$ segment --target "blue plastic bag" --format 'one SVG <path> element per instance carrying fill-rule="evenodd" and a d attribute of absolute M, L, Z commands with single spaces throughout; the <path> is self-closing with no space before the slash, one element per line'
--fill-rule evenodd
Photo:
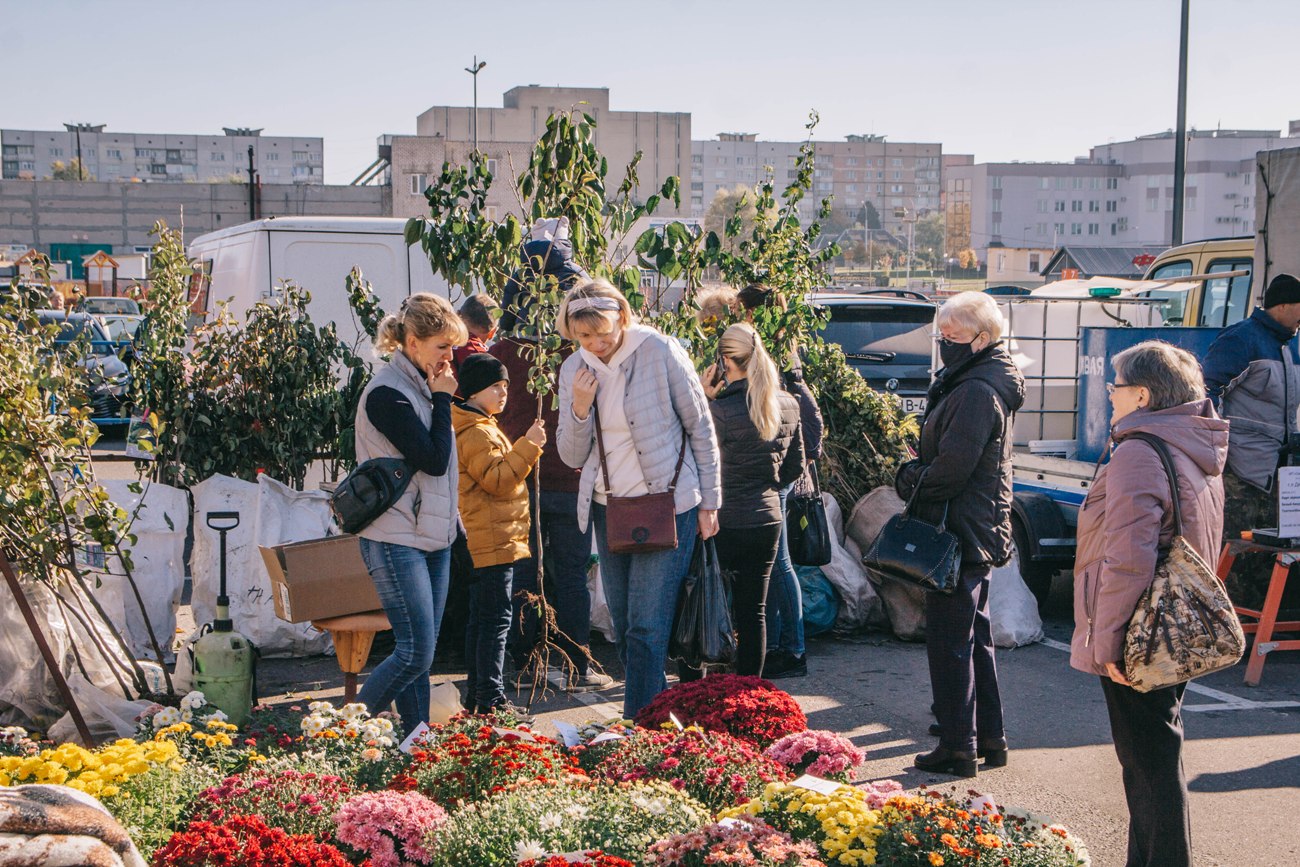
<path fill-rule="evenodd" d="M 799 566 L 795 570 L 800 584 L 802 597 L 802 607 L 805 636 L 812 636 L 828 631 L 834 624 L 839 612 L 839 602 L 834 587 L 824 575 L 819 567 Z"/>

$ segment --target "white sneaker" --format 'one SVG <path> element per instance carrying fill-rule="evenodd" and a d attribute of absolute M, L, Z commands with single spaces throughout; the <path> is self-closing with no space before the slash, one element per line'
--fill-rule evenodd
<path fill-rule="evenodd" d="M 611 687 L 615 681 L 611 676 L 598 672 L 590 671 L 586 674 L 576 676 L 569 681 L 566 691 L 571 692 L 580 692 L 597 691 Z"/>

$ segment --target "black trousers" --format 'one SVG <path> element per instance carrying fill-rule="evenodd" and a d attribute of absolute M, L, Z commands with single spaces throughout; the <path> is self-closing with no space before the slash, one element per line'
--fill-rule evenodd
<path fill-rule="evenodd" d="M 1184 734 L 1180 711 L 1186 684 L 1141 693 L 1102 676 L 1101 681 L 1110 720 L 1114 745 L 1122 768 L 1123 781 L 1130 819 L 1126 867 L 1192 867 L 1187 783 L 1182 760 Z"/>
<path fill-rule="evenodd" d="M 768 586 L 777 551 L 782 524 L 776 524 L 747 528 L 721 528 L 714 538 L 720 566 L 731 581 L 733 623 L 737 638 L 737 655 L 734 672 L 741 675 L 761 675 L 767 646 L 765 609 Z M 683 681 L 697 680 L 702 674 L 699 670 L 678 664 L 679 678 Z"/>
<path fill-rule="evenodd" d="M 940 745 L 950 750 L 975 751 L 977 740 L 988 741 L 1004 738 L 1003 718 L 988 608 L 989 583 L 991 568 L 988 564 L 963 564 L 957 590 L 952 594 L 928 593 L 926 597 L 926 640 L 935 714 L 942 731 Z"/>

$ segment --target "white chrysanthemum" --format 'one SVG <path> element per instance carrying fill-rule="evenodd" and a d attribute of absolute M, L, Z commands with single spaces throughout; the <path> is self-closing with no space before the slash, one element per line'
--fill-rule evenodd
<path fill-rule="evenodd" d="M 563 824 L 563 817 L 557 813 L 551 812 L 542 816 L 539 821 L 539 829 L 543 831 L 549 831 L 557 829 Z"/>
<path fill-rule="evenodd" d="M 0 742 L 17 742 L 28 738 L 28 734 L 27 730 L 19 726 L 8 726 L 0 729 Z"/>
<path fill-rule="evenodd" d="M 395 739 L 385 736 L 381 736 L 374 739 L 376 746 L 384 748 L 392 747 L 396 744 Z"/>
<path fill-rule="evenodd" d="M 525 840 L 516 844 L 515 851 L 516 861 L 520 862 L 529 860 L 545 858 L 548 854 L 547 850 L 538 842 L 534 840 Z"/>
<path fill-rule="evenodd" d="M 308 711 L 314 714 L 327 714 L 332 716 L 336 713 L 333 705 L 327 701 L 313 701 L 308 704 Z"/>
<path fill-rule="evenodd" d="M 154 715 L 152 722 L 153 728 L 156 730 L 181 722 L 181 713 L 177 708 L 171 707 L 164 707 Z"/>
<path fill-rule="evenodd" d="M 565 808 L 565 814 L 575 820 L 581 820 L 586 819 L 589 814 L 589 810 L 585 805 L 577 804 L 573 804 Z"/>
<path fill-rule="evenodd" d="M 218 709 L 200 718 L 200 720 L 205 726 L 210 723 L 215 722 L 224 722 L 228 721 L 228 715 Z"/>
<path fill-rule="evenodd" d="M 304 734 L 311 735 L 317 734 L 324 730 L 328 725 L 329 721 L 317 715 L 313 714 L 303 718 L 301 722 L 301 729 Z"/>
<path fill-rule="evenodd" d="M 204 706 L 207 702 L 205 695 L 199 691 L 192 691 L 181 699 L 180 708 L 185 711 L 192 711 L 197 710 Z"/>
<path fill-rule="evenodd" d="M 364 703 L 355 702 L 344 705 L 339 711 L 339 715 L 348 720 L 358 720 L 368 715 L 368 708 Z"/>

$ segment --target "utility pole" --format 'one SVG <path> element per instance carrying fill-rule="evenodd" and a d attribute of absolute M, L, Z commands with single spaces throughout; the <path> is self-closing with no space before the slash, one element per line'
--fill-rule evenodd
<path fill-rule="evenodd" d="M 479 136 L 477 88 L 477 74 L 487 65 L 485 61 L 479 62 L 476 55 L 474 58 L 473 63 L 471 67 L 465 69 L 466 72 L 470 73 L 473 79 L 473 110 L 472 131 L 473 147 L 476 155 L 479 150 Z"/>
<path fill-rule="evenodd" d="M 250 144 L 247 149 L 248 161 L 249 191 L 248 189 L 249 205 L 249 217 L 250 221 L 256 220 L 256 174 L 254 160 L 254 147 Z"/>
<path fill-rule="evenodd" d="M 1171 246 L 1180 245 L 1183 241 L 1184 206 L 1186 159 L 1186 112 L 1189 17 L 1190 0 L 1182 0 L 1177 98 L 1177 128 L 1175 132 L 1174 169 Z"/>

